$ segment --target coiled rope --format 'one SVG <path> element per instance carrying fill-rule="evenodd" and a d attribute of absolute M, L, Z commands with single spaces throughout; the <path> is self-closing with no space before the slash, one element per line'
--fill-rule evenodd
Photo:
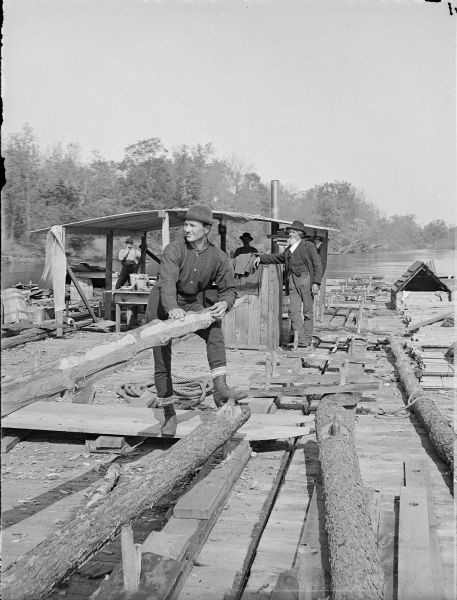
<path fill-rule="evenodd" d="M 134 398 L 140 397 L 146 392 L 153 394 L 155 398 L 150 407 L 160 407 L 173 402 L 177 408 L 186 409 L 192 408 L 202 403 L 206 396 L 212 392 L 213 386 L 211 378 L 192 378 L 185 376 L 172 375 L 173 397 L 164 399 L 158 397 L 154 380 L 151 380 L 141 384 L 136 383 L 132 384 L 128 383 L 120 385 L 115 392 L 129 403 Z"/>

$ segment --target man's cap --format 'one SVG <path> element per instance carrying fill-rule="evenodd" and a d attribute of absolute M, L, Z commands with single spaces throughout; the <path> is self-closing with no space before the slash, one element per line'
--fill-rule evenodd
<path fill-rule="evenodd" d="M 289 230 L 298 230 L 304 233 L 306 233 L 306 230 L 304 224 L 300 221 L 298 220 L 294 220 L 292 224 L 289 226 L 288 227 Z"/>
<path fill-rule="evenodd" d="M 199 221 L 203 223 L 208 225 L 212 225 L 213 223 L 212 211 L 208 206 L 201 204 L 195 204 L 189 208 L 185 216 L 185 220 L 192 220 Z"/>
<path fill-rule="evenodd" d="M 249 241 L 253 241 L 254 238 L 253 238 L 249 232 L 245 232 L 238 238 L 241 240 L 248 239 Z"/>
<path fill-rule="evenodd" d="M 125 239 L 125 243 L 128 243 L 133 244 L 133 239 L 130 237 L 129 237 Z"/>

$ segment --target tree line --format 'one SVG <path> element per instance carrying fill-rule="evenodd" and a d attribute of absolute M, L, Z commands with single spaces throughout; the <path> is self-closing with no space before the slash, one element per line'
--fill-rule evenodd
<path fill-rule="evenodd" d="M 234 211 L 270 216 L 270 188 L 246 162 L 234 156 L 226 158 L 218 157 L 212 144 L 183 145 L 172 150 L 166 149 L 159 137 L 142 140 L 126 147 L 122 161 L 106 160 L 96 151 L 88 162 L 82 160 L 79 147 L 75 144 L 57 144 L 49 151 L 42 150 L 31 127 L 26 124 L 20 132 L 8 136 L 3 151 L 6 175 L 2 204 L 2 249 L 5 254 L 33 252 L 42 246 L 29 231 L 57 224 L 138 210 L 184 207 L 200 202 L 208 204 L 214 209 Z M 422 227 L 417 224 L 414 215 L 397 215 L 387 218 L 351 183 L 335 181 L 318 185 L 306 191 L 297 192 L 280 185 L 280 217 L 288 220 L 299 219 L 307 223 L 331 227 L 340 230 L 330 236 L 330 250 L 341 253 L 433 247 L 453 248 L 455 231 L 442 220 L 436 220 Z M 267 226 L 255 222 L 228 228 L 228 250 L 239 246 L 238 237 L 247 227 L 254 236 L 259 250 L 266 250 L 269 246 Z M 97 248 L 96 240 L 72 235 L 68 246 L 74 251 L 89 255 Z"/>

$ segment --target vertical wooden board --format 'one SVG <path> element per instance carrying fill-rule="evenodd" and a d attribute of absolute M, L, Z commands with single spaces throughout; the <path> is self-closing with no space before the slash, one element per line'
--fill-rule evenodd
<path fill-rule="evenodd" d="M 385 600 L 393 600 L 394 596 L 394 588 L 396 588 L 396 577 L 395 573 L 396 567 L 395 561 L 396 553 L 395 535 L 396 519 L 393 497 L 381 493 L 381 508 L 378 533 L 378 550 L 384 572 L 386 585 L 385 590 Z"/>
<path fill-rule="evenodd" d="M 301 536 L 296 559 L 296 565 L 298 581 L 299 600 L 310 600 L 314 598 L 325 598 L 329 593 L 330 583 L 328 575 L 330 571 L 328 560 L 327 536 L 325 531 L 323 495 L 322 483 L 316 483 L 313 490 L 312 496 Z"/>
<path fill-rule="evenodd" d="M 260 330 L 259 326 L 260 316 L 260 309 L 261 301 L 260 296 L 250 295 L 248 297 L 248 320 L 247 343 L 250 346 L 256 346 L 260 345 Z"/>
<path fill-rule="evenodd" d="M 431 567 L 430 538 L 429 530 L 428 507 L 426 489 L 418 487 L 402 487 L 400 493 L 400 508 L 398 546 L 398 600 L 432 600 L 435 596 Z"/>
<path fill-rule="evenodd" d="M 404 462 L 405 480 L 406 487 L 422 487 L 426 490 L 427 498 L 429 524 L 430 544 L 432 564 L 432 573 L 436 600 L 440 600 L 447 597 L 444 588 L 444 580 L 443 567 L 438 532 L 438 526 L 436 517 L 429 471 L 427 464 L 424 460 L 416 459 L 409 459 Z"/>
<path fill-rule="evenodd" d="M 235 329 L 235 343 L 238 345 L 245 345 L 247 338 L 247 331 L 249 319 L 249 302 L 247 301 L 240 305 L 235 311 L 236 328 Z"/>
<path fill-rule="evenodd" d="M 264 266 L 262 269 L 261 281 L 260 298 L 260 317 L 259 322 L 260 336 L 261 344 L 266 346 L 268 349 L 268 318 L 269 296 L 268 268 Z"/>

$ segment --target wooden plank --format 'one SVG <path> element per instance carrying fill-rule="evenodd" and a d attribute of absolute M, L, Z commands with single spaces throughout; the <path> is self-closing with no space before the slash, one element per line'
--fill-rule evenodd
<path fill-rule="evenodd" d="M 394 508 L 394 499 L 383 492 L 381 494 L 381 508 L 378 532 L 377 545 L 385 577 L 386 586 L 385 587 L 385 600 L 393 600 L 394 596 L 394 578 L 396 581 L 396 571 L 397 567 L 396 554 L 397 549 L 396 540 L 396 516 Z"/>
<path fill-rule="evenodd" d="M 427 494 L 425 489 L 420 487 L 403 487 L 400 491 L 400 509 L 398 547 L 398 600 L 429 600 L 435 597 L 431 566 L 431 559 L 428 511 Z"/>
<path fill-rule="evenodd" d="M 431 556 L 432 566 L 432 575 L 435 592 L 433 597 L 437 600 L 441 600 L 446 597 L 443 585 L 444 580 L 443 569 L 440 546 L 437 529 L 438 523 L 435 514 L 432 490 L 430 480 L 429 470 L 426 461 L 419 459 L 409 459 L 404 462 L 405 480 L 406 487 L 417 487 L 426 489 L 428 512 Z"/>
<path fill-rule="evenodd" d="M 137 548 L 134 543 L 133 532 L 131 525 L 123 525 L 121 529 L 121 543 L 122 559 L 123 581 L 125 591 L 130 593 L 135 592 L 138 588 L 140 576 L 141 564 L 141 553 L 137 553 Z"/>
<path fill-rule="evenodd" d="M 295 451 L 285 477 L 269 519 L 259 543 L 254 561 L 251 567 L 248 581 L 242 596 L 242 600 L 248 600 L 259 597 L 258 592 L 262 589 L 262 594 L 266 597 L 273 592 L 277 585 L 279 576 L 293 567 L 302 529 L 304 523 L 310 497 L 305 467 L 306 459 L 304 449 Z"/>
<path fill-rule="evenodd" d="M 160 435 L 160 422 L 156 419 L 153 410 L 114 404 L 95 404 L 91 405 L 38 401 L 9 415 L 3 419 L 3 426 L 16 429 L 29 429 L 38 430 L 109 434 L 109 435 L 154 436 Z"/>
<path fill-rule="evenodd" d="M 328 551 L 326 540 L 322 483 L 315 483 L 305 523 L 300 539 L 295 565 L 298 577 L 298 590 L 300 600 L 309 600 L 313 598 L 327 597 L 330 593 Z"/>
<path fill-rule="evenodd" d="M 352 384 L 348 383 L 342 385 L 320 386 L 306 386 L 298 385 L 293 387 L 292 390 L 294 394 L 301 394 L 307 396 L 322 396 L 328 394 L 335 394 L 350 393 L 366 391 L 375 391 L 381 388 L 381 380 L 376 381 L 355 383 Z"/>
<path fill-rule="evenodd" d="M 251 458 L 243 472 L 243 477 L 238 480 L 224 510 L 221 514 L 198 558 L 198 565 L 193 568 L 182 589 L 179 600 L 239 598 L 255 554 L 257 546 L 271 511 L 278 489 L 281 484 L 290 454 L 290 445 L 286 449 L 262 452 Z"/>
<path fill-rule="evenodd" d="M 209 519 L 214 513 L 220 502 L 222 497 L 226 497 L 248 460 L 251 454 L 251 449 L 248 441 L 242 441 L 231 453 L 229 457 L 215 469 L 214 469 L 202 480 L 195 485 L 181 498 L 178 501 L 174 508 L 173 513 L 177 518 Z"/>

